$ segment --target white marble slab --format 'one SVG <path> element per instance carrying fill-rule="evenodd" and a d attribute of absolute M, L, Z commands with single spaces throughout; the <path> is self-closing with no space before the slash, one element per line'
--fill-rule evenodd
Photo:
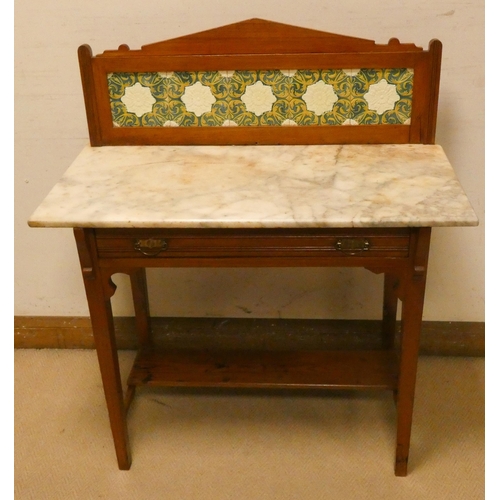
<path fill-rule="evenodd" d="M 436 145 L 310 145 L 306 146 L 138 146 L 86 147 L 51 191 L 29 220 L 29 226 L 58 227 L 235 227 L 242 228 L 267 227 L 333 227 L 466 226 L 477 225 L 478 220 L 441 147 Z"/>

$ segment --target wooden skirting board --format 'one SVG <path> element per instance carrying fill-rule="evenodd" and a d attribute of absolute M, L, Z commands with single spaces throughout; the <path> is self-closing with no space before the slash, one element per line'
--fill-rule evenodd
<path fill-rule="evenodd" d="M 331 320 L 285 319 L 215 318 L 176 318 L 154 317 L 152 321 L 153 336 L 157 345 L 179 349 L 196 349 L 208 347 L 223 349 L 267 349 L 271 350 L 294 349 L 328 350 L 337 349 L 377 349 L 382 347 L 381 322 L 376 320 Z M 93 349 L 94 344 L 89 317 L 19 316 L 14 317 L 14 348 Z M 485 322 L 476 322 L 423 321 L 420 354 L 426 355 L 461 356 L 484 356 L 485 346 Z M 118 317 L 115 321 L 116 338 L 118 349 L 133 349 L 137 347 L 134 318 Z"/>

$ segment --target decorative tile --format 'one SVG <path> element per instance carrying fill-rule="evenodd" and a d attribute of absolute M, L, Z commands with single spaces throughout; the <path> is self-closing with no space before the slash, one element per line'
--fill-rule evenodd
<path fill-rule="evenodd" d="M 368 108 L 375 111 L 380 115 L 387 111 L 394 109 L 394 105 L 400 98 L 396 90 L 396 85 L 387 83 L 387 82 L 384 78 L 377 83 L 371 85 L 368 91 L 364 96 L 364 97 L 368 104 Z"/>
<path fill-rule="evenodd" d="M 193 85 L 186 88 L 184 93 L 181 98 L 181 99 L 185 106 L 187 112 L 191 112 L 200 117 L 206 113 L 211 113 L 212 105 L 216 102 L 216 98 L 213 95 L 209 87 L 205 86 L 199 81 Z"/>
<path fill-rule="evenodd" d="M 152 111 L 153 104 L 157 101 L 152 95 L 151 91 L 148 87 L 144 87 L 139 83 L 135 83 L 133 86 L 127 87 L 121 100 L 125 105 L 128 111 L 135 114 L 140 117 L 144 114 Z"/>
<path fill-rule="evenodd" d="M 413 83 L 413 69 L 354 69 L 316 70 L 295 70 L 202 71 L 194 72 L 122 73 L 112 73 L 108 75 L 108 85 L 113 122 L 116 127 L 227 126 L 280 126 L 400 124 L 410 124 Z"/>
<path fill-rule="evenodd" d="M 338 100 L 338 96 L 334 91 L 332 85 L 328 85 L 322 80 L 308 86 L 306 91 L 301 98 L 306 102 L 307 109 L 312 111 L 319 116 L 332 110 L 334 103 Z"/>
<path fill-rule="evenodd" d="M 271 86 L 265 85 L 260 81 L 257 82 L 247 87 L 244 94 L 240 97 L 245 105 L 246 109 L 250 112 L 260 116 L 265 112 L 271 112 L 273 104 L 277 99 L 272 90 Z"/>
<path fill-rule="evenodd" d="M 404 124 L 411 118 L 411 110 L 413 83 L 413 69 L 362 69 L 352 76 L 351 118 L 359 124 Z"/>

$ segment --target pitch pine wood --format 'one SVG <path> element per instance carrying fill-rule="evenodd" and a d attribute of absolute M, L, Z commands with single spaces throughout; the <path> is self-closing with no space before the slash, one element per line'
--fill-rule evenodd
<path fill-rule="evenodd" d="M 369 40 L 338 35 L 261 20 L 254 19 L 220 28 L 144 46 L 141 50 L 131 50 L 124 44 L 117 50 L 106 51 L 94 57 L 89 45 L 82 45 L 78 50 L 80 62 L 91 144 L 95 146 L 103 145 L 174 144 L 278 144 L 429 143 L 434 142 L 440 62 L 442 46 L 438 40 L 432 40 L 427 51 L 412 44 L 402 44 L 394 37 L 384 46 Z M 108 73 L 119 72 L 284 69 L 305 67 L 332 69 L 374 67 L 383 68 L 406 67 L 414 69 L 414 79 L 411 125 L 383 125 L 297 127 L 261 127 L 154 127 L 140 128 L 114 127 L 111 116 L 107 77 Z"/>
<path fill-rule="evenodd" d="M 98 266 L 87 267 L 88 262 L 96 263 L 95 243 L 84 230 L 76 228 L 74 232 L 82 266 L 82 272 L 89 308 L 96 348 L 103 384 L 106 401 L 115 447 L 118 464 L 120 469 L 125 470 L 130 468 L 131 460 L 124 403 L 113 323 L 113 319 L 110 300 L 112 294 Z"/>
<path fill-rule="evenodd" d="M 229 350 L 210 351 L 194 350 L 159 350 L 147 348 L 139 352 L 128 381 L 131 386 L 199 387 L 254 388 L 274 388 L 389 389 L 395 390 L 397 383 L 397 366 L 395 352 L 386 350 L 370 351 L 358 350 L 340 351 L 295 351 Z"/>
<path fill-rule="evenodd" d="M 431 228 L 379 228 L 373 229 L 277 230 L 139 230 L 74 228 L 118 462 L 120 469 L 128 469 L 131 463 L 126 424 L 126 411 L 138 385 L 166 385 L 288 387 L 382 387 L 395 391 L 397 399 L 396 475 L 407 475 L 414 392 Z M 140 144 L 271 144 L 434 143 L 441 50 L 441 43 L 434 39 L 427 50 L 391 38 L 386 45 L 377 45 L 373 41 L 253 19 L 244 22 L 146 46 L 139 50 L 131 50 L 125 45 L 94 57 L 86 44 L 78 49 L 90 137 L 92 146 Z M 383 323 L 384 349 L 348 352 L 239 352 L 212 353 L 170 351 L 165 353 L 154 348 L 148 309 L 145 267 L 240 266 L 360 266 L 385 275 Z M 301 68 L 414 68 L 412 115 L 411 125 L 324 127 L 226 127 L 129 128 L 113 127 L 108 93 L 107 74 L 113 72 L 284 69 Z M 116 351 L 116 341 L 110 299 L 114 292 L 111 276 L 119 271 L 130 275 L 141 349 L 131 374 L 124 402 Z M 403 302 L 400 348 L 395 345 L 397 299 Z M 365 253 L 358 250 L 365 239 L 371 242 Z M 160 240 L 152 244 L 137 242 L 144 239 Z M 342 238 L 350 240 L 349 245 L 338 245 Z"/>

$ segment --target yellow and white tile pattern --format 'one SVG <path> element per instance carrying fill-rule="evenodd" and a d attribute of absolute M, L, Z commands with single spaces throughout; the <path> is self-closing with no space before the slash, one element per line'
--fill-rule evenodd
<path fill-rule="evenodd" d="M 279 126 L 401 124 L 409 124 L 411 115 L 413 80 L 413 69 L 397 69 L 293 70 L 213 71 L 138 73 L 112 73 L 107 76 L 113 124 L 118 127 L 223 126 Z"/>

